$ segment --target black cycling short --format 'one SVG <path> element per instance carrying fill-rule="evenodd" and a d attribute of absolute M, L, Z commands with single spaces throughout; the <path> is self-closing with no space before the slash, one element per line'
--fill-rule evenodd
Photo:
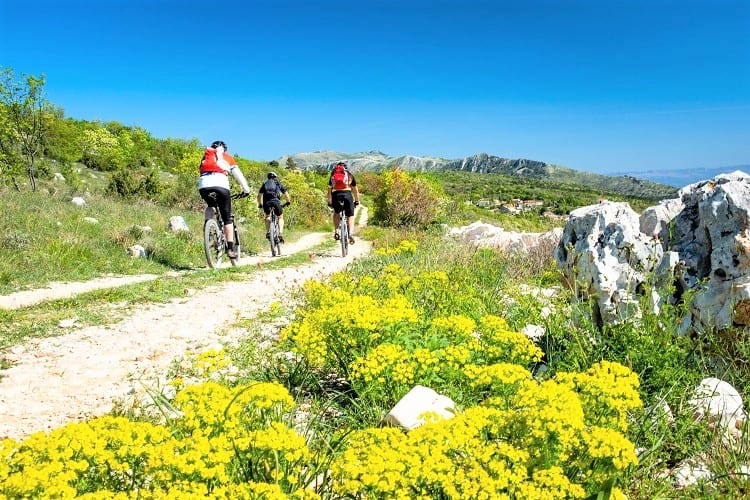
<path fill-rule="evenodd" d="M 272 208 L 273 208 L 274 212 L 277 216 L 281 216 L 283 214 L 283 210 L 281 202 L 278 198 L 275 198 L 264 201 L 263 208 L 265 215 L 269 215 Z"/>
<path fill-rule="evenodd" d="M 205 188 L 199 189 L 199 194 L 209 206 L 218 206 L 222 219 L 226 223 L 232 223 L 231 200 L 231 195 L 229 190 L 221 187 L 209 187 Z M 209 197 L 210 193 L 216 193 L 216 201 Z"/>
<path fill-rule="evenodd" d="M 338 213 L 342 211 L 341 210 L 340 203 L 343 202 L 343 209 L 348 218 L 354 216 L 354 202 L 351 190 L 344 190 L 342 191 L 332 191 L 332 203 L 334 211 Z"/>

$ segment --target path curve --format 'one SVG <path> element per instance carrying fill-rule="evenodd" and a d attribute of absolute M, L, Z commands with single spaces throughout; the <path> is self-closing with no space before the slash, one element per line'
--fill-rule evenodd
<path fill-rule="evenodd" d="M 50 338 L 34 339 L 8 350 L 4 355 L 14 365 L 0 373 L 0 439 L 7 437 L 22 439 L 37 431 L 48 431 L 72 421 L 81 421 L 110 412 L 115 401 L 143 389 L 139 381 L 156 379 L 167 370 L 173 360 L 238 340 L 247 332 L 229 326 L 240 320 L 253 318 L 274 302 L 286 300 L 290 291 L 310 279 L 319 280 L 332 273 L 343 270 L 353 261 L 369 253 L 372 245 L 359 238 L 345 259 L 334 250 L 320 254 L 309 254 L 310 262 L 293 268 L 262 270 L 249 277 L 203 289 L 195 295 L 175 299 L 165 304 L 149 304 L 133 310 L 128 317 L 116 324 L 78 328 L 74 325 L 67 334 Z M 297 243 L 300 247 L 286 246 L 286 253 L 328 236 L 318 235 Z M 251 264 L 262 264 L 264 256 L 249 258 Z"/>

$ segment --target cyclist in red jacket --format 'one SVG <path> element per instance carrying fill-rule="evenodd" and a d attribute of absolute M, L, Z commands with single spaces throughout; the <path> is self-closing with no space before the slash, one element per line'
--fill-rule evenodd
<path fill-rule="evenodd" d="M 353 216 L 355 207 L 359 204 L 359 193 L 356 180 L 351 172 L 349 171 L 345 162 L 339 161 L 335 165 L 329 178 L 327 196 L 327 200 L 328 206 L 334 209 L 333 218 L 333 223 L 335 232 L 333 237 L 337 240 L 341 239 L 338 233 L 340 218 L 338 209 L 339 201 L 343 201 L 343 209 L 347 216 L 347 223 L 349 235 L 349 243 L 354 245 L 354 238 L 352 237 L 354 220 Z"/>
<path fill-rule="evenodd" d="M 222 141 L 214 141 L 205 151 L 200 166 L 200 175 L 198 183 L 199 193 L 209 206 L 213 203 L 209 197 L 209 193 L 216 192 L 216 199 L 224 224 L 224 230 L 227 243 L 227 256 L 232 259 L 237 257 L 234 242 L 233 218 L 229 180 L 227 174 L 231 173 L 233 177 L 242 187 L 241 197 L 249 196 L 250 190 L 248 183 L 233 157 L 227 153 L 227 145 Z"/>

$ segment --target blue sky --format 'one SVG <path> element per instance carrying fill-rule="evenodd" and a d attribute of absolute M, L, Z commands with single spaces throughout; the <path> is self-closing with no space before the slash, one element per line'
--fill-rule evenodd
<path fill-rule="evenodd" d="M 0 0 L 0 66 L 13 68 L 16 74 L 46 75 L 47 98 L 73 118 L 119 122 L 143 127 L 157 137 L 197 138 L 203 143 L 223 138 L 232 152 L 251 159 L 270 160 L 292 153 L 329 150 L 351 153 L 376 149 L 391 155 L 405 154 L 459 158 L 482 152 L 509 158 L 528 158 L 601 174 L 750 164 L 750 0 L 347 0 L 259 0 L 202 2 L 187 0 Z"/>

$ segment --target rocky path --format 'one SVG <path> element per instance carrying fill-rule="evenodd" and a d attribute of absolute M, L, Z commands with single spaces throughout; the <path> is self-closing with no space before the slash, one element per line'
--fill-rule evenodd
<path fill-rule="evenodd" d="M 165 372 L 173 360 L 236 340 L 246 332 L 230 327 L 238 321 L 255 317 L 275 301 L 284 301 L 291 290 L 310 279 L 321 279 L 330 274 L 344 269 L 354 260 L 368 253 L 371 245 L 359 239 L 344 259 L 336 249 L 324 254 L 311 254 L 309 263 L 291 268 L 258 271 L 249 277 L 207 288 L 194 295 L 175 299 L 165 304 L 150 304 L 134 310 L 129 316 L 116 324 L 78 328 L 74 324 L 66 334 L 55 337 L 31 340 L 6 352 L 4 357 L 13 363 L 11 367 L 0 372 L 0 436 L 21 439 L 37 431 L 46 431 L 73 421 L 83 420 L 110 412 L 115 401 L 143 388 L 140 381 L 153 380 Z M 85 283 L 61 284 L 32 292 L 26 292 L 0 298 L 0 307 L 12 308 L 107 286 L 114 286 L 154 278 L 150 275 L 103 279 Z M 285 246 L 284 254 L 306 251 L 330 235 L 313 234 Z M 241 264 L 256 265 L 270 256 L 244 257 Z"/>

